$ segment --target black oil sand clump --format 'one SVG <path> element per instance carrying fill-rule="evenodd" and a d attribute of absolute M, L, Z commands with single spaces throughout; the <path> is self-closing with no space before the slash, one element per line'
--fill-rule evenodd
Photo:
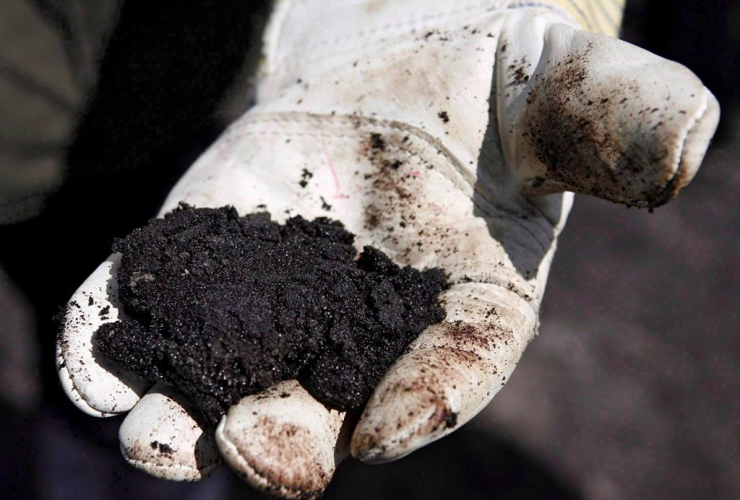
<path fill-rule="evenodd" d="M 279 381 L 298 377 L 315 398 L 332 408 L 346 410 L 362 406 L 389 366 L 426 327 L 444 319 L 445 314 L 436 297 L 446 286 L 446 276 L 440 268 L 423 271 L 396 266 L 378 249 L 366 246 L 357 260 L 352 236 L 341 223 L 320 217 L 311 222 L 300 217 L 290 218 L 284 226 L 272 221 L 266 212 L 240 217 L 234 208 L 197 209 L 183 205 L 163 219 L 157 219 L 114 243 L 113 250 L 123 254 L 117 277 L 124 310 L 133 319 L 102 325 L 94 337 L 105 356 L 151 381 L 162 381 L 184 392 L 212 424 L 234 403 Z"/>

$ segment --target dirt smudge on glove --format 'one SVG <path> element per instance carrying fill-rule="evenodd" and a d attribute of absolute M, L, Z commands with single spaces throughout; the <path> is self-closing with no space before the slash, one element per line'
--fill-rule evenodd
<path fill-rule="evenodd" d="M 670 134 L 664 123 L 665 111 L 671 103 L 667 100 L 665 109 L 656 108 L 648 101 L 643 102 L 643 92 L 637 80 L 622 76 L 606 79 L 592 73 L 592 43 L 579 51 L 575 51 L 560 61 L 551 63 L 543 74 L 538 77 L 526 99 L 527 107 L 522 119 L 522 137 L 536 158 L 523 157 L 525 161 L 538 161 L 546 169 L 524 187 L 524 195 L 535 196 L 566 190 L 599 197 L 617 203 L 642 207 L 658 207 L 677 194 L 669 183 L 670 150 L 665 145 L 671 143 Z"/>

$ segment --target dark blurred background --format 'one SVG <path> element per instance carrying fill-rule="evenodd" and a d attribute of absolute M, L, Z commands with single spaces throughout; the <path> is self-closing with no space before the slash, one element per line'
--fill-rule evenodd
<path fill-rule="evenodd" d="M 740 499 L 740 403 L 740 348 L 738 341 L 740 298 L 740 134 L 740 2 L 693 0 L 628 0 L 622 38 L 691 68 L 719 98 L 724 113 L 717 136 L 696 179 L 678 200 L 652 214 L 579 196 L 555 259 L 542 312 L 541 335 L 532 343 L 508 385 L 479 417 L 455 434 L 396 463 L 372 467 L 349 461 L 341 466 L 326 498 L 617 499 Z M 165 194 L 190 163 L 251 103 L 251 76 L 258 62 L 259 40 L 270 2 L 244 0 L 153 2 L 126 0 L 0 0 L 0 430 L 0 499 L 249 498 L 257 497 L 225 469 L 197 485 L 165 483 L 128 468 L 119 455 L 116 434 L 120 419 L 93 419 L 75 410 L 65 399 L 55 377 L 53 314 L 108 253 L 112 239 L 142 224 L 156 212 Z"/>

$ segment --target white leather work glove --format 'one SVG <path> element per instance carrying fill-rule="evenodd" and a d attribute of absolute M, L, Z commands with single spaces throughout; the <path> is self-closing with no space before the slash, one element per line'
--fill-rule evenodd
<path fill-rule="evenodd" d="M 445 268 L 453 286 L 443 294 L 447 320 L 427 329 L 385 375 L 356 423 L 314 401 L 296 381 L 286 381 L 258 396 L 245 397 L 224 416 L 215 432 L 201 428 L 184 408 L 185 400 L 160 384 L 152 388 L 112 365 L 95 350 L 90 339 L 100 324 L 123 317 L 116 298 L 116 254 L 100 266 L 74 295 L 58 345 L 59 372 L 64 389 L 79 408 L 94 416 L 109 416 L 129 412 L 119 431 L 125 460 L 153 475 L 174 480 L 198 480 L 225 460 L 254 487 L 288 498 L 318 497 L 347 453 L 365 462 L 393 461 L 457 429 L 478 413 L 505 384 L 538 328 L 538 311 L 557 240 L 576 192 L 639 207 L 655 207 L 672 199 L 694 176 L 718 122 L 719 108 L 715 98 L 689 70 L 631 45 L 579 27 L 614 34 L 620 11 L 611 0 L 544 2 L 412 0 L 298 0 L 278 2 L 265 38 L 265 63 L 256 106 L 230 127 L 177 184 L 162 208 L 162 215 L 184 201 L 197 207 L 235 206 L 241 214 L 267 209 L 279 222 L 291 215 L 334 217 L 357 235 L 357 246 L 374 245 L 402 265 Z"/>

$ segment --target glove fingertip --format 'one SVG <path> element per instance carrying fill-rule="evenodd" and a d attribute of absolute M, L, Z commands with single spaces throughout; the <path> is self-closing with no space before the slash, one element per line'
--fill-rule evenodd
<path fill-rule="evenodd" d="M 95 333 L 101 325 L 115 321 L 123 314 L 116 305 L 114 275 L 120 261 L 120 255 L 113 255 L 96 269 L 72 296 L 60 318 L 60 327 L 56 346 L 57 368 L 63 389 L 73 403 L 81 410 L 93 416 L 106 417 L 129 411 L 146 391 L 150 384 L 107 359 L 99 350 L 93 339 Z"/>
<path fill-rule="evenodd" d="M 121 451 L 126 461 L 134 467 L 160 479 L 191 482 L 198 481 L 208 476 L 222 464 L 211 430 L 204 428 L 182 402 L 182 397 L 173 390 L 161 385 L 157 385 L 141 399 L 126 417 L 119 431 Z"/>
<path fill-rule="evenodd" d="M 232 407 L 222 419 L 216 431 L 216 442 L 227 463 L 252 486 L 271 495 L 291 499 L 310 499 L 320 497 L 328 485 L 338 464 L 344 457 L 344 453 L 338 446 L 344 415 L 336 411 L 329 410 L 313 398 L 295 381 L 285 381 L 264 392 L 246 397 Z"/>

